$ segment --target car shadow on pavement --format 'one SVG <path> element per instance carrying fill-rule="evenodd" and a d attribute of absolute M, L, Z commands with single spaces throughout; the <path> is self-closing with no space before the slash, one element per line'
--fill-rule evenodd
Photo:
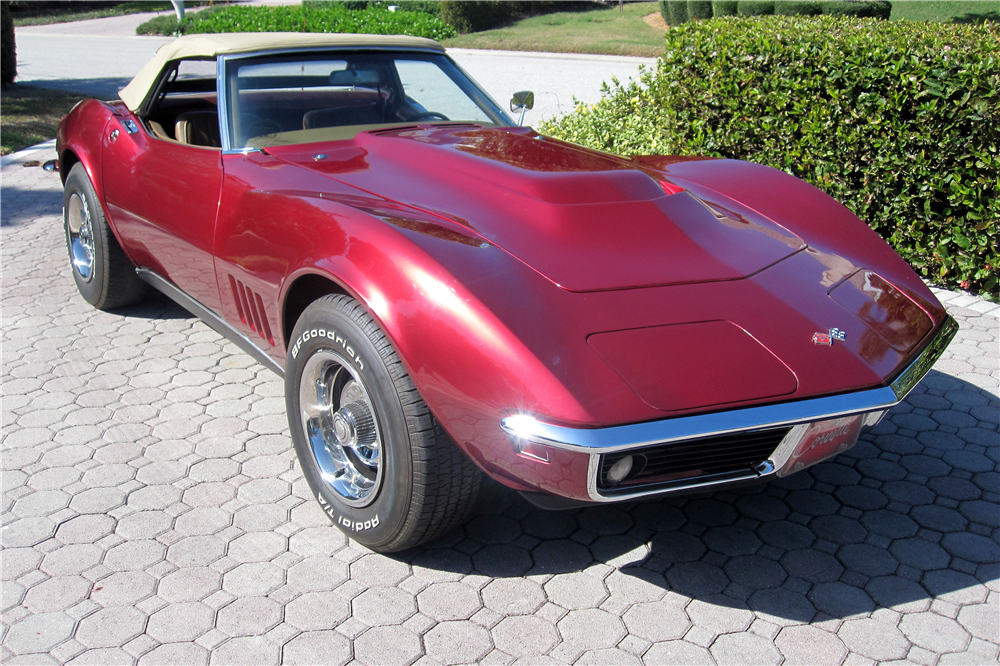
<path fill-rule="evenodd" d="M 195 320 L 197 317 L 160 292 L 149 288 L 142 301 L 136 304 L 116 309 L 112 313 L 128 318 L 157 319 L 173 320 L 180 319 L 188 319 Z"/>
<path fill-rule="evenodd" d="M 3 188 L 3 215 L 0 219 L 0 227 L 12 227 L 25 225 L 41 217 L 55 216 L 61 220 L 62 214 L 62 189 L 60 184 L 58 190 L 53 189 L 23 188 L 13 185 L 5 184 Z M 55 154 L 54 149 L 51 154 L 38 151 L 37 156 L 31 155 L 32 160 L 41 161 L 53 158 Z M 54 182 L 59 185 L 58 174 L 50 174 Z M 29 169 L 39 167 L 13 167 Z"/>
<path fill-rule="evenodd" d="M 513 491 L 491 483 L 468 524 L 425 547 L 399 556 L 415 567 L 502 578 L 571 574 L 572 585 L 561 575 L 555 594 L 596 606 L 620 590 L 630 597 L 655 601 L 670 592 L 710 604 L 770 616 L 773 621 L 812 622 L 872 613 L 880 608 L 926 610 L 935 599 L 958 605 L 985 601 L 987 582 L 1000 579 L 1000 475 L 995 470 L 1000 458 L 996 422 L 1000 402 L 977 387 L 934 370 L 906 401 L 892 410 L 876 428 L 866 430 L 854 448 L 809 470 L 764 484 L 700 495 L 555 512 L 538 510 Z"/>
<path fill-rule="evenodd" d="M 79 93 L 82 99 L 87 98 L 93 98 L 105 101 L 118 100 L 118 92 L 132 81 L 130 77 L 108 77 L 107 78 L 55 79 L 44 79 L 24 80 L 17 82 L 27 86 L 50 88 Z"/>

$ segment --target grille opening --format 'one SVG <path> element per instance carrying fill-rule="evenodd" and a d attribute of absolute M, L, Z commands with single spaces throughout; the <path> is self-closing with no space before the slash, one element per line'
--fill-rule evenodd
<path fill-rule="evenodd" d="M 631 488 L 653 484 L 672 484 L 707 477 L 746 472 L 768 459 L 790 430 L 790 426 L 763 430 L 750 431 L 659 445 L 642 449 L 640 454 L 633 451 L 602 455 L 597 488 L 611 490 Z M 617 484 L 608 479 L 608 472 L 614 464 L 628 455 L 643 459 L 644 464 L 635 468 L 627 477 Z"/>

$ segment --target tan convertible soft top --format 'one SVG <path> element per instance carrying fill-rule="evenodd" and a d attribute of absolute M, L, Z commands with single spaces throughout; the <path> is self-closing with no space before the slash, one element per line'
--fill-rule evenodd
<path fill-rule="evenodd" d="M 181 37 L 160 47 L 152 58 L 119 94 L 130 110 L 137 111 L 166 64 L 172 60 L 202 58 L 213 58 L 220 55 L 284 49 L 356 47 L 415 48 L 445 50 L 442 46 L 433 40 L 417 37 L 356 34 L 300 33 L 271 32 L 267 33 L 223 33 L 190 35 Z"/>

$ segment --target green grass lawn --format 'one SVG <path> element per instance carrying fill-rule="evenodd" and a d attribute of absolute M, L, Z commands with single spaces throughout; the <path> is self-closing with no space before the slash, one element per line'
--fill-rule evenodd
<path fill-rule="evenodd" d="M 463 35 L 443 41 L 446 47 L 620 55 L 656 57 L 662 55 L 664 47 L 663 31 L 647 24 L 642 17 L 659 11 L 656 2 L 626 4 L 622 13 L 617 7 L 600 7 L 584 11 L 561 12 L 525 18 L 503 28 Z"/>
<path fill-rule="evenodd" d="M 1000 1 L 996 0 L 893 0 L 892 5 L 891 20 L 907 19 L 917 21 L 931 21 L 964 23 L 981 21 L 987 19 L 991 21 L 1000 21 Z"/>
<path fill-rule="evenodd" d="M 0 154 L 5 155 L 54 138 L 61 119 L 84 95 L 65 91 L 16 85 L 4 89 L 0 101 Z"/>
<path fill-rule="evenodd" d="M 99 9 L 80 9 L 74 6 L 74 2 L 67 2 L 61 3 L 57 6 L 49 6 L 44 8 L 19 10 L 15 7 L 12 12 L 15 27 L 20 26 L 45 25 L 49 24 L 84 20 L 139 13 L 173 10 L 171 3 L 167 1 L 134 1 L 119 4 L 115 6 Z M 188 1 L 185 6 L 190 7 L 204 2 L 193 2 Z"/>

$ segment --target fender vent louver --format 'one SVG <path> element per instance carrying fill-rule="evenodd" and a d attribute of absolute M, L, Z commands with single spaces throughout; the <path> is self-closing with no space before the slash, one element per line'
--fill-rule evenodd
<path fill-rule="evenodd" d="M 248 288 L 241 282 L 230 275 L 229 280 L 237 310 L 240 319 L 248 328 L 257 333 L 272 346 L 275 344 L 261 296 Z"/>

